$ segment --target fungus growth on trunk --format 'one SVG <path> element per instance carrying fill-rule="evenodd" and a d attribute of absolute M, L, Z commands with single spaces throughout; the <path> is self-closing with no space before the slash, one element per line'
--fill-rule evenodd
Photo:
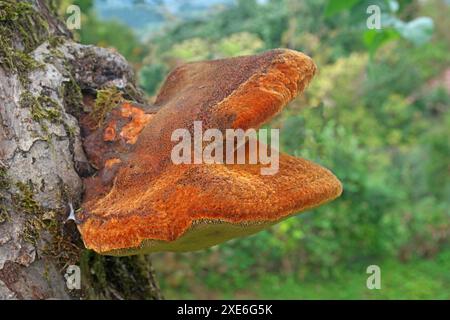
<path fill-rule="evenodd" d="M 341 183 L 330 171 L 309 161 L 280 153 L 278 173 L 271 175 L 261 175 L 261 169 L 266 164 L 174 164 L 171 160 L 171 152 L 175 144 L 170 137 L 177 128 L 187 128 L 192 134 L 194 121 L 202 121 L 203 129 L 217 128 L 222 132 L 229 128 L 246 130 L 259 127 L 268 121 L 290 101 L 303 91 L 314 75 L 316 68 L 312 60 L 304 54 L 292 50 L 278 49 L 258 55 L 192 63 L 180 66 L 170 73 L 160 91 L 154 106 L 148 107 L 121 100 L 109 113 L 98 127 L 87 114 L 81 121 L 86 136 L 84 146 L 91 163 L 99 170 L 97 175 L 85 179 L 86 191 L 82 210 L 77 213 L 78 226 L 86 246 L 102 254 L 125 255 L 161 251 L 191 251 L 209 247 L 230 239 L 255 233 L 279 222 L 299 212 L 316 207 L 338 197 L 342 191 Z M 244 146 L 247 159 L 251 149 Z"/>

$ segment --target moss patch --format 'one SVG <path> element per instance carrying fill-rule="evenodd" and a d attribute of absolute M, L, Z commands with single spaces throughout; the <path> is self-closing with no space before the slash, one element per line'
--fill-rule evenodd
<path fill-rule="evenodd" d="M 19 191 L 12 195 L 12 200 L 14 209 L 20 212 L 27 214 L 29 216 L 22 231 L 22 239 L 27 242 L 36 245 L 40 237 L 41 232 L 46 226 L 42 218 L 45 212 L 45 211 L 40 205 L 34 198 L 34 190 L 32 185 L 21 182 L 17 182 L 15 185 Z"/>
<path fill-rule="evenodd" d="M 15 194 L 12 195 L 12 201 L 14 209 L 25 214 L 29 215 L 24 228 L 22 231 L 22 239 L 27 242 L 36 245 L 38 240 L 40 236 L 40 231 L 45 227 L 39 217 L 44 211 L 39 204 L 34 198 L 34 191 L 32 185 L 27 184 L 22 182 L 18 182 L 14 184 L 18 190 Z"/>
<path fill-rule="evenodd" d="M 7 173 L 6 168 L 0 165 L 0 192 L 9 188 L 10 186 L 10 182 Z"/>
<path fill-rule="evenodd" d="M 0 26 L 0 57 L 3 65 L 7 67 L 7 69 L 15 71 L 21 75 L 35 69 L 41 65 L 28 54 L 18 50 L 14 50 L 10 47 L 8 47 L 7 40 L 5 40 L 4 34 L 7 33 Z"/>
<path fill-rule="evenodd" d="M 48 24 L 46 20 L 42 17 L 40 13 L 35 11 L 30 3 L 8 0 L 0 1 L 0 62 L 6 69 L 17 73 L 23 85 L 27 83 L 27 79 L 26 75 L 32 70 L 42 65 L 35 60 L 28 54 L 33 50 L 49 36 Z"/>
<path fill-rule="evenodd" d="M 119 105 L 124 99 L 121 92 L 115 87 L 110 87 L 105 89 L 99 90 L 97 92 L 97 96 L 95 104 L 92 111 L 90 115 L 92 119 L 97 125 L 99 127 L 102 125 L 106 117 L 111 110 Z"/>
<path fill-rule="evenodd" d="M 35 11 L 30 3 L 21 1 L 9 0 L 3 0 L 0 4 L 0 24 L 3 30 L 8 30 L 10 35 L 11 34 L 15 36 L 11 39 L 7 39 L 9 40 L 10 47 L 14 47 L 12 41 L 15 40 L 19 40 L 25 52 L 31 52 L 49 36 L 49 27 L 47 22 L 40 12 Z"/>
<path fill-rule="evenodd" d="M 83 103 L 82 105 L 83 97 L 81 89 L 72 76 L 70 75 L 69 81 L 65 82 L 62 88 L 63 91 L 62 94 L 66 111 L 78 118 L 82 114 L 83 110 Z"/>
<path fill-rule="evenodd" d="M 20 103 L 21 107 L 30 109 L 33 120 L 40 122 L 45 119 L 51 122 L 55 122 L 59 121 L 61 117 L 61 113 L 58 109 L 58 103 L 50 97 L 45 95 L 35 96 L 29 92 L 24 91 L 21 95 L 20 99 Z"/>
<path fill-rule="evenodd" d="M 50 240 L 45 243 L 42 250 L 42 254 L 53 259 L 62 267 L 70 264 L 74 264 L 78 261 L 79 257 L 80 248 L 74 243 L 72 238 L 63 233 L 64 223 L 62 218 L 64 214 L 62 211 L 43 208 L 34 198 L 34 191 L 33 186 L 19 181 L 16 185 L 18 192 L 12 196 L 14 208 L 19 212 L 25 213 L 29 216 L 22 231 L 22 239 L 27 242 L 37 246 L 40 239 L 42 239 L 44 234 L 51 235 Z"/>
<path fill-rule="evenodd" d="M 7 198 L 7 190 L 8 192 L 10 186 L 10 182 L 8 177 L 7 175 L 6 168 L 0 165 L 0 224 L 5 222 L 9 220 L 10 218 L 6 205 Z"/>
<path fill-rule="evenodd" d="M 64 37 L 60 36 L 53 36 L 48 39 L 48 43 L 49 42 L 51 48 L 55 48 L 54 49 L 63 44 L 64 44 L 65 40 Z"/>
<path fill-rule="evenodd" d="M 10 216 L 7 210 L 5 205 L 4 204 L 0 202 L 0 224 L 1 224 L 5 222 L 10 220 Z"/>
<path fill-rule="evenodd" d="M 22 182 L 17 182 L 16 185 L 18 192 L 13 195 L 13 199 L 14 207 L 19 211 L 27 214 L 38 215 L 42 213 L 42 209 L 38 203 L 34 198 L 33 193 L 34 195 L 33 188 L 29 185 Z"/>

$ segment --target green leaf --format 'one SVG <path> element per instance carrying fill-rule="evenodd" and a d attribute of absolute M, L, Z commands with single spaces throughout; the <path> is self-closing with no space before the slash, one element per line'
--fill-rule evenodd
<path fill-rule="evenodd" d="M 394 0 L 388 0 L 388 4 L 389 8 L 391 11 L 392 12 L 397 12 L 399 9 L 399 5 L 398 1 Z"/>
<path fill-rule="evenodd" d="M 399 33 L 393 29 L 389 28 L 387 29 L 383 29 L 379 30 L 373 29 L 365 31 L 363 35 L 363 41 L 366 46 L 371 54 L 374 54 L 379 47 L 386 43 L 399 37 Z"/>
<path fill-rule="evenodd" d="M 400 24 L 396 28 L 398 32 L 402 35 L 402 37 L 410 41 L 417 46 L 422 45 L 429 41 L 432 36 L 434 27 L 433 20 L 428 17 L 419 17 L 407 23 Z"/>
<path fill-rule="evenodd" d="M 357 4 L 361 0 L 329 0 L 326 6 L 325 11 L 325 16 L 328 17 L 334 15 L 339 12 L 348 9 L 350 9 Z"/>

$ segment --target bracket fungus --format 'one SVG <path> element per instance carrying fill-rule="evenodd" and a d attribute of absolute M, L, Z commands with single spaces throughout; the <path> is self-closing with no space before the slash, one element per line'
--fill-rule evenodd
<path fill-rule="evenodd" d="M 259 127 L 268 121 L 308 85 L 316 70 L 315 64 L 308 56 L 292 50 L 276 49 L 257 55 L 191 63 L 178 67 L 169 74 L 156 99 L 154 106 L 148 107 L 131 102 L 122 102 L 111 111 L 100 128 L 89 126 L 89 119 L 80 119 L 86 133 L 84 146 L 90 161 L 99 171 L 96 175 L 85 179 L 86 191 L 82 208 L 76 215 L 79 227 L 85 246 L 101 254 L 126 255 L 160 251 L 191 251 L 209 247 L 233 238 L 253 234 L 297 213 L 320 205 L 338 197 L 342 191 L 341 183 L 330 171 L 309 161 L 280 153 L 278 173 L 271 175 L 260 175 L 260 169 L 266 165 L 259 162 L 255 164 L 174 164 L 171 160 L 171 151 L 175 144 L 170 137 L 177 128 L 186 128 L 192 133 L 194 121 L 202 121 L 203 129 L 216 128 L 223 132 L 228 128 L 245 130 Z M 246 148 L 246 157 L 250 157 L 250 148 Z"/>

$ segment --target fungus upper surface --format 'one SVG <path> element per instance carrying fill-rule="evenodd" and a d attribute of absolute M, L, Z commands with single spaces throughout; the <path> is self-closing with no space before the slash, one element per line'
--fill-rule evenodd
<path fill-rule="evenodd" d="M 278 174 L 261 176 L 262 164 L 172 164 L 170 157 L 176 142 L 170 141 L 174 129 L 187 128 L 192 134 L 194 121 L 202 121 L 203 129 L 217 128 L 223 132 L 227 129 L 243 129 L 256 128 L 268 121 L 299 93 L 303 91 L 315 73 L 316 68 L 310 57 L 295 51 L 277 49 L 258 55 L 186 64 L 172 71 L 161 89 L 152 110 L 125 103 L 111 112 L 104 126 L 91 132 L 86 139 L 85 148 L 90 159 L 99 170 L 97 176 L 85 179 L 86 193 L 82 211 L 77 216 L 80 222 L 79 228 L 86 246 L 100 253 L 122 255 L 158 251 L 189 251 L 208 247 L 235 237 L 255 233 L 300 211 L 315 207 L 338 197 L 342 190 L 340 182 L 330 171 L 309 161 L 280 153 Z M 247 159 L 252 151 L 247 145 L 243 145 Z"/>

